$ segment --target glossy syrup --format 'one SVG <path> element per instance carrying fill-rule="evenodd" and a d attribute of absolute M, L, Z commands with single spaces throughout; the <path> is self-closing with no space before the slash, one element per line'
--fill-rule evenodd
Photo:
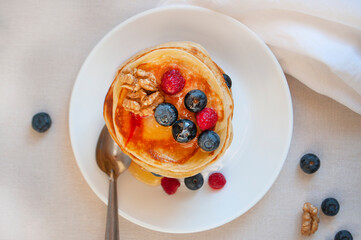
<path fill-rule="evenodd" d="M 131 113 L 130 122 L 130 126 L 129 135 L 125 144 L 125 148 L 128 145 L 129 141 L 133 138 L 135 130 L 137 129 L 135 128 L 141 127 L 141 122 L 142 124 L 141 117 L 138 115 L 134 115 L 136 114 Z"/>
<path fill-rule="evenodd" d="M 125 147 L 131 151 L 137 151 L 140 157 L 153 159 L 160 163 L 165 162 L 170 162 L 176 164 L 184 164 L 198 152 L 199 148 L 197 141 L 197 137 L 189 142 L 181 144 L 175 141 L 172 135 L 172 128 L 159 125 L 155 120 L 153 116 L 142 117 L 122 111 L 119 107 L 120 112 L 116 114 L 115 119 L 117 126 L 123 126 L 119 128 L 120 132 L 125 138 Z M 165 71 L 176 69 L 180 70 L 185 80 L 185 86 L 182 91 L 174 95 L 170 95 L 164 94 L 165 102 L 173 104 L 177 108 L 179 119 L 188 119 L 196 123 L 195 114 L 187 110 L 184 105 L 184 97 L 190 91 L 196 89 L 203 91 L 207 95 L 208 101 L 207 107 L 210 107 L 216 110 L 219 120 L 223 119 L 223 111 L 220 97 L 212 89 L 206 78 L 196 71 L 192 71 L 192 66 L 185 65 L 176 59 L 170 58 L 171 60 L 162 64 L 145 63 L 138 66 L 141 69 L 151 72 L 156 76 L 158 86 Z M 199 128 L 197 135 L 201 134 Z"/>
<path fill-rule="evenodd" d="M 156 186 L 160 185 L 161 177 L 154 176 L 154 175 L 143 168 L 133 161 L 132 161 L 130 166 L 129 167 L 128 171 L 138 180 L 148 185 L 155 186 Z"/>

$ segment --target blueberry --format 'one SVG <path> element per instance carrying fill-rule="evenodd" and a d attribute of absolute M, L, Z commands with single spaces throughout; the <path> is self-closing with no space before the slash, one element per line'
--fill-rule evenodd
<path fill-rule="evenodd" d="M 320 159 L 315 155 L 311 153 L 308 153 L 303 156 L 300 161 L 300 166 L 303 171 L 308 174 L 311 174 L 316 172 L 320 167 Z"/>
<path fill-rule="evenodd" d="M 334 240 L 353 240 L 353 238 L 350 232 L 346 230 L 342 230 L 338 232 L 335 236 Z"/>
<path fill-rule="evenodd" d="M 34 130 L 40 133 L 47 131 L 50 127 L 52 122 L 50 117 L 49 114 L 48 114 L 44 112 L 40 112 L 40 113 L 35 114 L 32 119 L 32 126 Z"/>
<path fill-rule="evenodd" d="M 204 182 L 204 181 L 203 177 L 201 173 L 198 174 L 190 177 L 185 178 L 184 181 L 187 188 L 191 190 L 196 190 L 202 187 Z"/>
<path fill-rule="evenodd" d="M 160 175 L 152 172 L 150 173 L 157 177 L 163 177 Z"/>
<path fill-rule="evenodd" d="M 229 89 L 232 87 L 232 81 L 230 77 L 226 74 L 224 73 L 223 75 L 225 82 Z"/>
<path fill-rule="evenodd" d="M 200 90 L 193 90 L 189 92 L 185 95 L 184 102 L 185 106 L 189 111 L 194 112 L 199 112 L 203 109 L 204 109 L 207 104 L 207 98 L 205 94 L 205 93 Z"/>
<path fill-rule="evenodd" d="M 180 119 L 173 124 L 172 128 L 172 132 L 174 139 L 178 142 L 182 143 L 186 143 L 195 138 L 196 137 L 197 129 L 195 124 L 191 121 L 187 119 Z"/>
<path fill-rule="evenodd" d="M 220 142 L 220 138 L 218 134 L 213 131 L 208 130 L 203 132 L 202 132 L 198 138 L 198 145 L 205 151 L 209 151 L 207 152 L 213 151 L 219 147 Z"/>
<path fill-rule="evenodd" d="M 165 126 L 170 126 L 177 120 L 178 116 L 178 112 L 175 106 L 169 103 L 161 103 L 163 104 L 159 104 L 155 110 L 154 117 L 155 115 L 155 119 L 160 125 Z"/>
<path fill-rule="evenodd" d="M 340 208 L 339 204 L 337 200 L 333 198 L 328 198 L 324 200 L 321 205 L 321 208 L 324 214 L 328 216 L 334 216 L 339 212 L 339 208 Z"/>

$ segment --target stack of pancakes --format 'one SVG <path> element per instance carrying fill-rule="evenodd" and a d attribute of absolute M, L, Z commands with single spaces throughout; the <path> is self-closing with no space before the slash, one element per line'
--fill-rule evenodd
<path fill-rule="evenodd" d="M 148 171 L 167 177 L 180 178 L 192 176 L 200 172 L 206 167 L 221 157 L 230 145 L 232 138 L 233 101 L 231 91 L 227 86 L 223 77 L 223 70 L 214 63 L 204 48 L 198 44 L 191 42 L 170 42 L 147 49 L 130 58 L 120 67 L 114 80 L 106 96 L 104 104 L 104 116 L 107 127 L 112 137 L 124 152 L 131 157 L 133 161 Z M 188 119 L 196 123 L 195 113 L 188 111 L 184 105 L 184 98 L 187 93 L 197 88 L 207 95 L 207 107 L 214 109 L 218 116 L 218 120 L 213 130 L 220 136 L 220 146 L 212 152 L 205 152 L 198 146 L 197 138 L 202 131 L 198 128 L 196 138 L 186 143 L 179 143 L 172 137 L 172 127 L 165 127 L 158 124 L 154 117 L 154 108 L 161 102 L 171 103 L 178 109 L 178 119 Z M 178 69 L 185 80 L 185 85 L 182 91 L 174 95 L 167 95 L 161 90 L 160 85 L 163 74 L 172 69 Z M 140 77 L 136 81 L 143 84 L 132 85 L 133 77 Z"/>

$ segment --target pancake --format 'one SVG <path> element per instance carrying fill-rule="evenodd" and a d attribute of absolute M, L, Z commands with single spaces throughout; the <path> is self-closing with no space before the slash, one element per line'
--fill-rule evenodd
<path fill-rule="evenodd" d="M 213 62 L 209 55 L 201 45 L 191 42 L 170 42 L 146 49 L 132 57 L 119 67 L 115 78 L 106 96 L 104 104 L 104 118 L 108 129 L 112 137 L 124 152 L 131 157 L 133 161 L 148 171 L 156 173 L 166 177 L 181 178 L 195 175 L 222 156 L 232 141 L 232 128 L 233 106 L 232 92 L 227 86 L 223 77 L 223 70 Z M 178 119 L 188 119 L 196 123 L 196 114 L 187 110 L 184 104 L 184 98 L 187 93 L 197 88 L 207 95 L 207 107 L 214 109 L 218 116 L 217 122 L 213 130 L 220 136 L 220 146 L 212 152 L 203 151 L 198 145 L 197 138 L 202 131 L 197 126 L 197 136 L 192 140 L 186 143 L 179 143 L 173 138 L 172 127 L 164 127 L 157 123 L 154 117 L 154 110 L 158 104 L 164 102 L 173 104 L 178 109 Z M 165 94 L 160 87 L 163 74 L 168 71 L 174 69 L 178 70 L 185 80 L 185 86 L 179 93 L 172 95 Z"/>

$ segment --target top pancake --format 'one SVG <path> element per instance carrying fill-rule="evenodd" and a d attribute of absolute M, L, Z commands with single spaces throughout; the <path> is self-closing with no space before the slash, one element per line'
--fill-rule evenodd
<path fill-rule="evenodd" d="M 119 68 L 117 75 L 110 88 L 104 103 L 104 116 L 106 124 L 112 137 L 122 149 L 126 153 L 138 164 L 149 171 L 168 177 L 184 177 L 191 176 L 199 172 L 211 163 L 221 157 L 230 144 L 232 137 L 232 127 L 233 103 L 231 92 L 226 85 L 223 78 L 223 71 L 212 61 L 207 53 L 200 45 L 189 42 L 174 42 L 159 45 L 141 52 L 130 59 Z M 122 105 L 125 98 L 130 90 L 121 86 L 119 75 L 130 69 L 140 69 L 152 73 L 155 77 L 157 85 L 160 85 L 163 74 L 167 71 L 173 69 L 179 70 L 185 80 L 185 86 L 182 91 L 174 95 L 167 95 L 160 90 L 165 102 L 173 104 L 177 108 L 180 119 L 188 119 L 196 123 L 195 114 L 187 110 L 184 105 L 184 97 L 190 90 L 199 89 L 207 95 L 207 107 L 213 108 L 217 112 L 218 120 L 214 130 L 220 137 L 220 145 L 214 152 L 206 152 L 199 148 L 196 140 L 202 130 L 198 129 L 196 138 L 187 143 L 177 143 L 172 136 L 172 127 L 165 127 L 158 124 L 154 118 L 154 114 L 141 117 L 126 110 Z"/>

